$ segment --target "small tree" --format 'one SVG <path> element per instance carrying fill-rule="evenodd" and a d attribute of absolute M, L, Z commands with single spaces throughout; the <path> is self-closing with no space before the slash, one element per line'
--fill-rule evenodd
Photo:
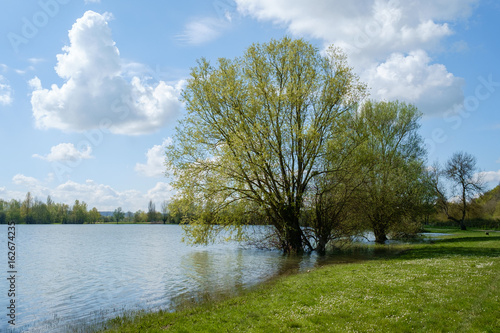
<path fill-rule="evenodd" d="M 148 222 L 152 222 L 156 221 L 156 217 L 157 217 L 155 205 L 152 201 L 153 200 L 150 200 L 148 205 L 148 209 L 147 218 Z"/>
<path fill-rule="evenodd" d="M 169 205 L 168 201 L 164 200 L 161 206 L 162 214 L 162 220 L 164 224 L 165 224 L 168 219 L 169 215 Z"/>
<path fill-rule="evenodd" d="M 116 222 L 120 222 L 125 217 L 125 213 L 123 212 L 121 206 L 114 210 L 113 215 L 113 216 Z"/>
<path fill-rule="evenodd" d="M 448 219 L 458 223 L 462 231 L 466 230 L 465 219 L 470 209 L 471 200 L 478 194 L 483 191 L 484 183 L 478 172 L 479 170 L 476 165 L 476 158 L 472 155 L 462 151 L 454 153 L 446 163 L 442 171 L 437 163 L 434 165 L 434 188 L 438 197 L 437 204 L 440 209 L 445 213 Z M 458 206 L 458 210 L 452 210 L 451 207 L 452 202 L 447 196 L 446 188 L 442 180 L 441 175 L 445 177 L 450 182 L 451 192 L 452 196 L 457 199 Z"/>
<path fill-rule="evenodd" d="M 2 199 L 0 199 L 0 224 L 6 224 L 7 222 L 7 215 L 6 211 L 7 205 L 8 203 Z"/>
<path fill-rule="evenodd" d="M 21 206 L 21 216 L 24 220 L 26 224 L 30 224 L 34 223 L 33 214 L 32 215 L 33 201 L 34 201 L 32 196 L 30 192 L 27 192 L 26 197 Z"/>
<path fill-rule="evenodd" d="M 99 212 L 96 207 L 94 207 L 89 211 L 88 216 L 89 214 L 89 222 L 92 223 L 98 222 L 101 218 L 101 214 Z"/>
<path fill-rule="evenodd" d="M 83 200 L 80 204 L 80 200 L 75 200 L 75 202 L 72 208 L 71 217 L 71 223 L 78 224 L 82 224 L 86 222 L 88 218 L 87 205 Z"/>

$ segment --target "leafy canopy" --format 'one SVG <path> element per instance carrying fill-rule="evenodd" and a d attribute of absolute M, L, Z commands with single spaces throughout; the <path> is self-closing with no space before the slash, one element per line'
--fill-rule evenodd
<path fill-rule="evenodd" d="M 204 242 L 215 225 L 235 224 L 234 219 L 224 212 L 233 210 L 241 213 L 241 202 L 249 203 L 249 209 L 260 211 L 276 229 L 283 249 L 293 251 L 301 251 L 303 239 L 299 225 L 299 218 L 303 205 L 304 196 L 313 177 L 326 171 L 320 161 L 326 154 L 327 143 L 335 139 L 338 134 L 338 124 L 344 115 L 355 112 L 358 102 L 364 95 L 365 89 L 347 64 L 345 55 L 332 46 L 324 57 L 311 45 L 304 41 L 285 38 L 264 44 L 255 44 L 248 48 L 243 57 L 232 60 L 221 58 L 215 67 L 202 58 L 191 72 L 191 77 L 183 93 L 187 114 L 178 127 L 174 142 L 167 150 L 167 165 L 177 180 L 173 183 L 186 207 L 197 207 L 199 213 L 189 221 L 194 228 L 188 228 L 195 241 Z M 227 209 L 233 205 L 239 205 L 237 209 Z"/>

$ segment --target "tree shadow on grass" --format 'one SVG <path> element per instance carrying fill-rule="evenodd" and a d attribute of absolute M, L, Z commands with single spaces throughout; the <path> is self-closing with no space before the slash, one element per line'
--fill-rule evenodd
<path fill-rule="evenodd" d="M 409 259 L 441 258 L 458 256 L 467 257 L 487 257 L 496 258 L 500 257 L 500 236 L 486 236 L 482 237 L 466 237 L 436 240 L 432 243 L 426 246 L 419 248 L 415 248 L 405 251 L 401 254 L 400 258 Z M 462 243 L 462 246 L 453 245 Z"/>
<path fill-rule="evenodd" d="M 476 237 L 462 237 L 458 238 L 442 239 L 436 239 L 435 242 L 437 244 L 446 243 L 450 243 L 471 242 L 488 242 L 495 241 L 500 243 L 500 234 L 499 236 L 493 235 L 484 235 L 486 236 Z"/>
<path fill-rule="evenodd" d="M 453 257 L 459 256 L 466 257 L 481 257 L 500 258 L 500 249 L 496 248 L 488 248 L 466 247 L 443 248 L 441 247 L 430 247 L 432 248 L 414 249 L 404 253 L 400 258 L 409 259 L 427 259 Z"/>

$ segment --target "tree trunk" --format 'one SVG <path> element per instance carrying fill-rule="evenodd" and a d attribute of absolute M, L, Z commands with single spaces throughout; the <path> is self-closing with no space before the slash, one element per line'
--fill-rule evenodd
<path fill-rule="evenodd" d="M 286 227 L 285 240 L 285 245 L 284 252 L 288 254 L 299 254 L 303 253 L 303 248 L 301 232 L 300 227 L 297 222 L 296 226 L 290 225 Z"/>
<path fill-rule="evenodd" d="M 282 238 L 283 240 L 283 249 L 284 253 L 291 254 L 298 254 L 303 253 L 304 250 L 302 240 L 302 231 L 300 228 L 298 214 L 295 213 L 293 209 L 287 207 L 283 211 L 284 225 Z"/>
<path fill-rule="evenodd" d="M 375 242 L 378 244 L 384 244 L 387 240 L 386 229 L 384 225 L 380 223 L 378 223 L 374 225 L 373 229 L 375 237 Z"/>
<path fill-rule="evenodd" d="M 464 220 L 462 219 L 459 224 L 460 225 L 460 229 L 465 231 L 466 229 L 467 231 L 466 226 Z"/>
<path fill-rule="evenodd" d="M 320 236 L 318 240 L 318 242 L 316 246 L 316 250 L 318 254 L 322 256 L 326 254 L 326 249 L 327 239 L 324 238 L 326 237 L 322 237 Z"/>

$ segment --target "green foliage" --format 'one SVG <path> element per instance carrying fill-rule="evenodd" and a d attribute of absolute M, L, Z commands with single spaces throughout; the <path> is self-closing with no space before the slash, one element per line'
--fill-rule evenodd
<path fill-rule="evenodd" d="M 119 207 L 113 212 L 113 216 L 116 222 L 119 222 L 123 220 L 125 216 L 125 213 L 123 212 L 121 207 Z"/>
<path fill-rule="evenodd" d="M 423 211 L 426 204 L 431 200 L 432 193 L 424 163 L 425 153 L 422 144 L 422 139 L 418 133 L 420 113 L 415 106 L 397 102 L 374 102 L 368 101 L 363 105 L 359 114 L 360 134 L 364 139 L 363 144 L 359 148 L 359 163 L 362 167 L 363 182 L 358 191 L 356 204 L 359 218 L 369 223 L 378 243 L 384 243 L 391 228 L 395 231 L 402 230 L 401 226 L 410 224 L 417 220 Z"/>
<path fill-rule="evenodd" d="M 492 219 L 500 219 L 500 184 L 491 190 L 484 193 L 478 198 L 472 202 L 480 207 L 481 216 L 475 216 L 480 217 Z"/>
<path fill-rule="evenodd" d="M 472 155 L 468 153 L 459 151 L 453 154 L 442 169 L 437 162 L 433 167 L 433 184 L 434 190 L 437 196 L 437 204 L 441 213 L 445 215 L 447 219 L 458 223 L 462 230 L 466 230 L 466 226 L 465 221 L 468 215 L 477 218 L 483 217 L 484 213 L 483 210 L 484 206 L 480 205 L 477 200 L 474 199 L 476 195 L 481 194 L 483 190 L 483 181 L 478 171 L 476 164 L 476 158 Z M 449 181 L 448 188 L 442 181 L 442 175 Z M 455 197 L 457 200 L 450 200 L 449 197 Z"/>
<path fill-rule="evenodd" d="M 303 248 L 304 235 L 299 223 L 309 185 L 315 175 L 324 172 L 321 160 L 327 149 L 327 143 L 335 138 L 339 121 L 343 114 L 354 113 L 365 89 L 347 65 L 345 57 L 338 49 L 330 48 L 325 58 L 311 45 L 304 41 L 285 38 L 279 41 L 273 40 L 269 43 L 251 45 L 242 58 L 232 60 L 220 58 L 216 67 L 203 58 L 193 70 L 183 95 L 186 104 L 187 114 L 177 129 L 174 143 L 167 151 L 167 163 L 176 180 L 173 185 L 179 192 L 179 203 L 184 203 L 186 207 L 195 207 L 196 213 L 186 221 L 192 228 L 191 236 L 194 242 L 201 243 L 209 239 L 208 234 L 218 230 L 217 225 L 228 225 L 228 214 L 240 211 L 231 207 L 245 202 L 259 208 L 276 230 L 281 248 L 287 252 L 300 252 Z"/>
<path fill-rule="evenodd" d="M 52 223 L 63 224 L 77 224 L 103 222 L 110 222 L 143 223 L 148 221 L 148 216 L 144 211 L 140 210 L 135 213 L 129 212 L 125 213 L 120 206 L 115 210 L 113 216 L 102 216 L 100 212 L 94 207 L 88 211 L 87 203 L 76 200 L 73 206 L 62 203 L 55 203 L 49 195 L 44 203 L 37 198 L 33 198 L 28 191 L 24 201 L 12 200 L 8 202 L 0 199 L 0 224 L 7 223 L 12 220 L 18 224 L 22 223 L 31 224 L 48 224 Z M 180 223 L 181 216 L 172 215 L 167 210 L 163 216 L 161 212 L 154 212 L 151 216 L 151 221 L 160 221 L 164 218 L 167 223 Z"/>

